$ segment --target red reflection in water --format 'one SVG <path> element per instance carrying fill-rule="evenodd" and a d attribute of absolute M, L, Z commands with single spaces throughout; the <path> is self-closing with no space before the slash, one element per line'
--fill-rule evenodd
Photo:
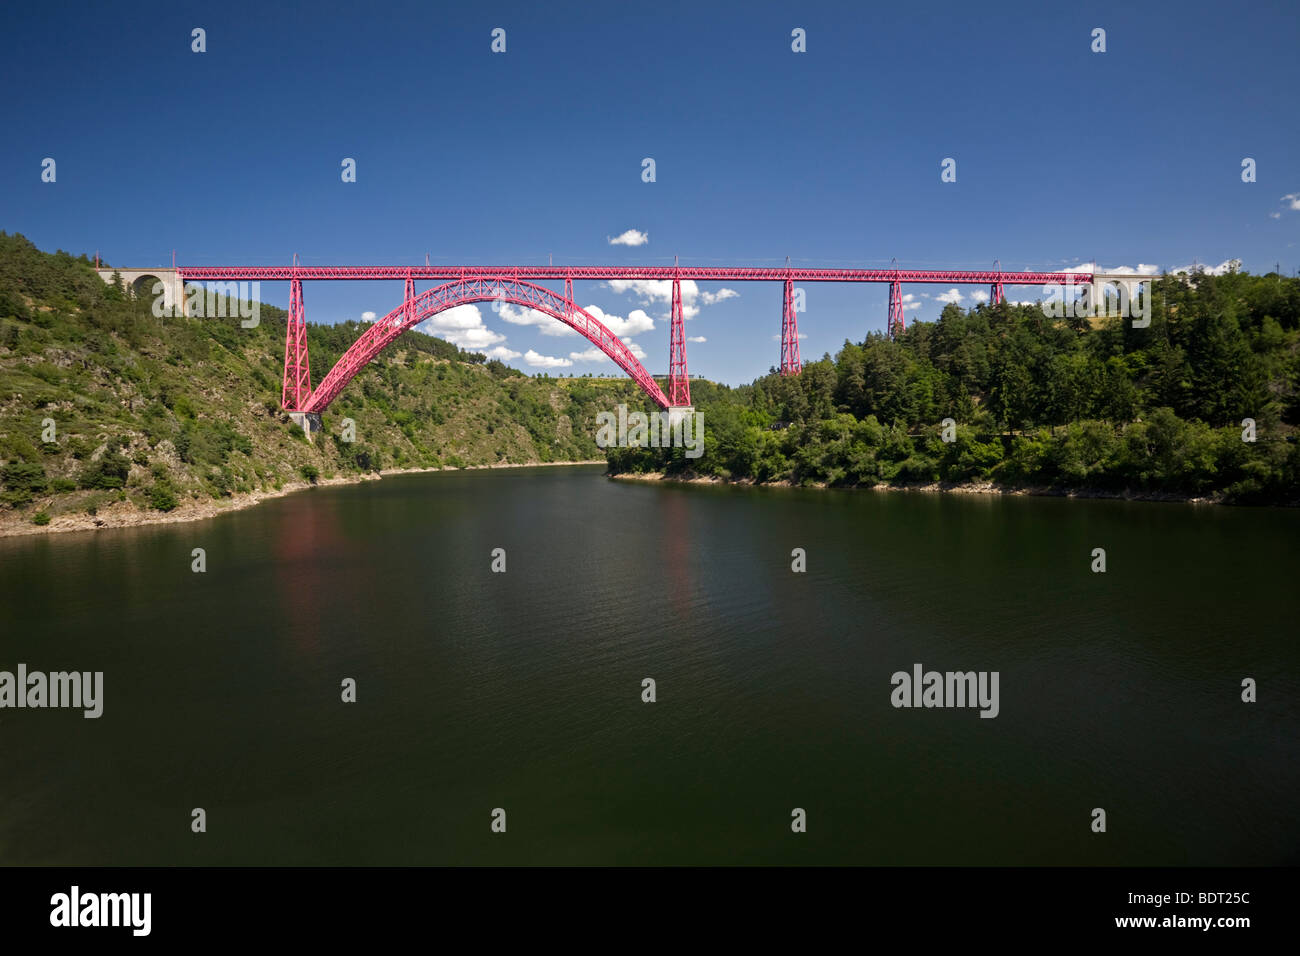
<path fill-rule="evenodd" d="M 286 629 L 294 647 L 300 651 L 316 653 L 323 624 L 318 594 L 330 593 L 331 582 L 321 579 L 327 573 L 321 557 L 340 553 L 344 545 L 339 530 L 336 509 L 304 498 L 298 501 L 277 529 L 272 549 L 275 558 L 272 584 L 288 622 Z"/>
<path fill-rule="evenodd" d="M 690 558 L 692 552 L 690 516 L 690 509 L 686 494 L 671 490 L 660 502 L 662 516 L 661 556 L 669 582 L 668 593 L 672 608 L 679 618 L 685 618 L 688 612 L 692 581 Z"/>

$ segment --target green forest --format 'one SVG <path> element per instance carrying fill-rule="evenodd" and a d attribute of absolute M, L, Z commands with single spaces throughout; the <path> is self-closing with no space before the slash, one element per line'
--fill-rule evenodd
<path fill-rule="evenodd" d="M 311 441 L 279 408 L 286 313 L 263 303 L 255 328 L 242 328 L 233 302 L 226 311 L 232 318 L 154 317 L 149 297 L 103 282 L 85 256 L 42 252 L 24 237 L 0 233 L 0 511 L 42 524 L 65 512 L 93 515 L 121 501 L 146 510 L 170 511 L 186 500 L 229 498 L 235 494 L 391 468 L 443 467 L 601 459 L 604 453 L 595 443 L 595 413 L 641 394 L 625 379 L 532 377 L 418 331 L 405 333 L 353 380 L 323 416 L 323 429 Z M 313 383 L 319 380 L 364 328 L 359 322 L 307 325 Z M 340 424 L 345 417 L 355 421 L 355 440 L 347 443 Z"/>
<path fill-rule="evenodd" d="M 1164 276 L 1154 281 L 1149 328 L 1134 328 L 1131 319 L 1049 318 L 1039 305 L 946 306 L 937 322 L 916 322 L 895 340 L 874 332 L 860 342 L 845 342 L 838 354 L 807 363 L 798 377 L 771 373 L 746 387 L 731 389 L 692 382 L 693 402 L 704 419 L 704 455 L 691 460 L 679 449 L 617 449 L 609 455 L 611 472 L 662 472 L 669 476 L 836 486 L 988 483 L 1010 489 L 1209 498 L 1225 502 L 1295 504 L 1300 497 L 1300 280 L 1269 274 Z"/>

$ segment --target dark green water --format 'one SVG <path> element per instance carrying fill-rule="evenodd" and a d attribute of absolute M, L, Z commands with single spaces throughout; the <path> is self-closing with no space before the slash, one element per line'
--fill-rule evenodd
<path fill-rule="evenodd" d="M 1296 605 L 1300 513 L 1166 504 L 646 485 L 605 480 L 597 467 L 419 475 L 298 494 L 208 522 L 0 540 L 0 669 L 104 671 L 104 716 L 89 721 L 73 710 L 0 710 L 0 864 L 852 863 L 1263 864 L 1300 862 L 1300 666 Z M 894 709 L 890 676 L 919 662 L 928 670 L 999 671 L 999 717 L 982 720 L 975 709 Z M 208 833 L 190 833 L 191 808 L 207 810 Z M 807 549 L 808 573 L 790 572 L 793 547 Z M 1240 701 L 1242 678 L 1259 682 L 1258 703 Z M 491 550 L 507 549 L 507 573 L 490 573 Z M 1107 549 L 1107 573 L 1090 572 L 1092 548 Z M 341 703 L 340 682 L 357 680 L 358 702 Z M 1092 808 L 1107 810 L 1107 833 L 1091 832 Z M 658 702 L 641 702 L 642 678 L 656 679 Z M 807 833 L 790 832 L 794 807 L 807 810 Z M 507 833 L 491 833 L 491 811 L 506 809 Z M 194 547 L 206 549 L 207 573 L 190 571 Z"/>

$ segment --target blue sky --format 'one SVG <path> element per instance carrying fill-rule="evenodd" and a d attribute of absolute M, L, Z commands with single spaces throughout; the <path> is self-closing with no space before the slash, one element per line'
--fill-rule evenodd
<path fill-rule="evenodd" d="M 134 4 L 130 16 L 99 5 L 11 4 L 0 44 L 5 138 L 0 143 L 0 228 L 27 235 L 42 248 L 101 254 L 119 265 L 200 264 L 357 264 L 540 264 L 665 264 L 776 265 L 899 267 L 1053 269 L 1085 264 L 1174 267 L 1239 258 L 1253 272 L 1300 269 L 1300 137 L 1294 117 L 1300 13 L 1294 3 L 1145 5 L 750 3 L 327 4 L 289 8 L 264 3 Z M 691 372 L 734 384 L 751 380 L 779 362 L 780 285 L 703 286 L 687 329 Z M 486 306 L 445 323 L 445 336 L 498 352 L 529 372 L 529 355 L 566 362 L 559 373 L 616 372 L 611 362 L 582 360 L 588 343 L 547 326 L 509 323 Z M 800 323 L 804 358 L 815 358 L 886 324 L 887 286 L 810 285 Z M 668 369 L 667 302 L 639 290 L 579 283 L 576 298 L 620 319 L 656 375 Z M 398 283 L 307 283 L 307 318 L 327 322 L 390 311 L 402 297 Z M 911 319 L 937 317 L 945 287 L 909 286 Z M 263 299 L 286 306 L 288 285 L 264 284 Z M 629 229 L 649 236 L 641 246 L 609 244 Z M 206 29 L 207 53 L 191 53 L 192 28 Z M 957 160 L 957 182 L 940 182 L 940 161 Z M 41 183 L 42 158 L 57 160 L 57 182 Z M 357 160 L 357 182 L 341 182 L 342 158 Z M 806 30 L 807 53 L 791 52 L 791 29 Z M 1257 161 L 1257 182 L 1241 182 L 1242 158 Z M 490 52 L 494 27 L 506 29 L 506 53 Z M 642 158 L 655 158 L 656 183 L 641 182 Z M 1093 28 L 1106 29 L 1106 53 L 1091 52 Z"/>

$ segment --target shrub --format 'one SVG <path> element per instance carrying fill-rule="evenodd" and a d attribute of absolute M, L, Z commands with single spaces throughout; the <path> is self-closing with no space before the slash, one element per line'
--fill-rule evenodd
<path fill-rule="evenodd" d="M 35 463 L 17 461 L 11 462 L 0 469 L 0 480 L 5 486 L 4 500 L 11 504 L 21 504 L 31 500 L 35 495 L 44 491 L 48 485 L 43 467 Z"/>
<path fill-rule="evenodd" d="M 45 511 L 41 510 L 36 512 L 33 516 L 33 523 L 39 526 L 49 525 L 52 517 Z"/>
<path fill-rule="evenodd" d="M 83 488 L 94 489 L 119 489 L 124 486 L 129 473 L 130 462 L 118 452 L 108 451 L 97 460 L 87 464 L 81 473 L 80 483 Z"/>
<path fill-rule="evenodd" d="M 150 502 L 153 508 L 165 512 L 175 509 L 178 503 L 175 492 L 169 482 L 161 481 L 152 486 L 150 493 Z"/>

